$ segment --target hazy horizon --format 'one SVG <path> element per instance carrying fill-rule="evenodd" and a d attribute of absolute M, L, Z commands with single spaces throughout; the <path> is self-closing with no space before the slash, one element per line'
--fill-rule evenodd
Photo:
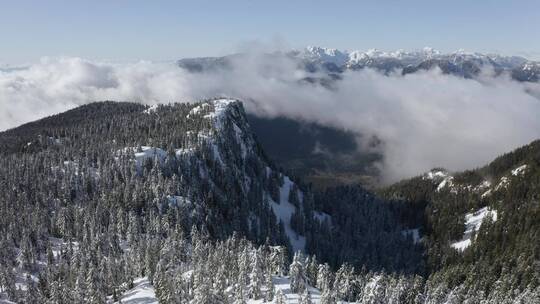
<path fill-rule="evenodd" d="M 32 1 L 2 2 L 0 13 L 0 35 L 3 41 L 3 50 L 0 54 L 0 65 L 16 66 L 34 63 L 43 57 L 80 57 L 95 60 L 126 61 L 148 60 L 153 61 L 166 61 L 189 57 L 221 56 L 258 44 L 277 49 L 301 48 L 310 45 L 349 50 L 366 50 L 374 48 L 387 51 L 420 49 L 427 46 L 446 52 L 464 49 L 471 52 L 492 53 L 521 56 L 533 60 L 540 60 L 540 41 L 534 38 L 536 29 L 540 28 L 540 10 L 537 2 L 531 0 L 515 2 L 493 1 L 468 1 L 462 0 L 445 3 L 426 1 L 401 2 L 393 1 L 345 1 L 337 3 L 313 1 L 274 1 L 270 3 L 243 1 L 214 2 L 208 1 L 162 1 L 158 2 L 132 1 L 94 1 L 90 3 L 55 1 Z"/>

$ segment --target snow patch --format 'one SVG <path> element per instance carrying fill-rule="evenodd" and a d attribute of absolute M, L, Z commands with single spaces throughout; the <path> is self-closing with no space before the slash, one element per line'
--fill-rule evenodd
<path fill-rule="evenodd" d="M 423 178 L 426 179 L 434 180 L 435 179 L 444 178 L 448 177 L 448 173 L 444 171 L 440 170 L 433 170 L 426 173 Z"/>
<path fill-rule="evenodd" d="M 299 303 L 300 298 L 300 294 L 293 293 L 290 288 L 290 281 L 289 277 L 273 276 L 272 278 L 275 290 L 276 295 L 278 290 L 281 290 L 285 298 L 285 303 L 290 304 L 295 304 Z M 311 297 L 312 303 L 316 304 L 320 303 L 321 293 L 319 290 L 311 286 L 307 286 L 307 288 Z M 266 302 L 262 299 L 257 300 L 249 299 L 246 304 L 255 304 L 270 303 Z M 346 303 L 344 302 L 338 302 L 341 303 Z M 265 291 L 266 289 L 262 290 Z"/>
<path fill-rule="evenodd" d="M 445 188 L 446 187 L 452 187 L 453 185 L 453 177 L 451 176 L 446 176 L 442 181 L 437 187 L 436 191 L 438 192 Z"/>
<path fill-rule="evenodd" d="M 187 204 L 191 204 L 191 202 L 187 197 L 181 196 L 174 196 L 168 195 L 167 198 L 169 200 L 169 204 L 177 206 L 178 205 Z"/>
<path fill-rule="evenodd" d="M 120 301 L 115 303 L 130 304 L 159 304 L 158 300 L 155 295 L 155 291 L 153 286 L 150 283 L 147 277 L 139 278 L 134 280 L 134 288 L 124 292 L 120 299 Z"/>
<path fill-rule="evenodd" d="M 289 200 L 290 189 L 293 185 L 293 183 L 288 176 L 284 176 L 284 181 L 283 186 L 280 187 L 280 202 L 279 204 L 270 199 L 271 201 L 271 207 L 273 211 L 276 216 L 283 224 L 288 238 L 293 248 L 294 252 L 299 251 L 304 251 L 305 249 L 306 240 L 305 237 L 298 234 L 292 229 L 291 224 L 291 218 L 296 209 L 296 208 Z"/>
<path fill-rule="evenodd" d="M 193 148 L 181 148 L 176 150 L 175 153 L 176 156 L 179 157 L 186 155 L 194 155 L 195 151 L 195 149 Z"/>
<path fill-rule="evenodd" d="M 148 114 L 155 113 L 157 111 L 158 107 L 158 105 L 153 105 L 147 108 L 147 109 L 143 111 L 144 114 Z"/>
<path fill-rule="evenodd" d="M 451 246 L 459 251 L 462 251 L 469 247 L 472 241 L 473 233 L 479 230 L 483 221 L 487 216 L 491 217 L 493 221 L 497 221 L 497 211 L 493 210 L 488 207 L 485 207 L 473 212 L 465 215 L 465 221 L 466 229 L 463 238 L 459 241 L 451 244 Z"/>
<path fill-rule="evenodd" d="M 203 104 L 197 106 L 191 109 L 188 115 L 188 119 L 190 115 L 194 115 L 198 114 L 205 109 L 205 108 L 210 106 L 211 105 L 207 103 L 203 103 Z"/>
<path fill-rule="evenodd" d="M 481 196 L 483 198 L 487 197 L 487 196 L 491 195 L 492 191 L 493 190 L 489 189 L 488 190 L 484 192 Z"/>
<path fill-rule="evenodd" d="M 214 107 L 214 111 L 209 113 L 204 116 L 204 118 L 213 119 L 214 123 L 214 127 L 219 130 L 223 127 L 223 119 L 228 108 L 230 104 L 237 102 L 236 100 L 228 99 L 219 99 L 211 102 Z"/>
<path fill-rule="evenodd" d="M 513 176 L 523 175 L 527 167 L 526 163 L 525 165 L 520 166 L 515 169 L 514 168 L 511 172 Z"/>
<path fill-rule="evenodd" d="M 504 176 L 502 177 L 501 177 L 500 181 L 495 188 L 495 191 L 497 191 L 501 189 L 506 188 L 509 183 L 509 181 L 508 177 Z"/>
<path fill-rule="evenodd" d="M 117 151 L 117 155 L 124 155 L 129 153 L 133 153 L 137 169 L 141 169 L 147 159 L 157 159 L 161 162 L 164 160 L 167 154 L 165 151 L 159 148 L 148 146 L 142 146 L 140 151 L 138 147 L 128 147 Z"/>

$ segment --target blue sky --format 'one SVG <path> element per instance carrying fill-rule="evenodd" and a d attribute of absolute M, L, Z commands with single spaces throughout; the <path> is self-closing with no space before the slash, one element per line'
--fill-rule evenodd
<path fill-rule="evenodd" d="M 0 1 L 0 63 L 17 64 L 33 62 L 44 56 L 77 56 L 94 59 L 115 60 L 169 60 L 193 56 L 214 56 L 233 52 L 253 44 L 261 44 L 272 47 L 302 47 L 308 45 L 317 45 L 351 50 L 376 48 L 384 50 L 418 49 L 428 45 L 445 52 L 462 48 L 469 51 L 492 52 L 520 55 L 540 60 L 540 1 L 506 1 L 486 0 L 422 1 L 418 0 L 384 1 L 279 1 L 121 1 L 59 1 L 55 0 L 41 1 Z"/>

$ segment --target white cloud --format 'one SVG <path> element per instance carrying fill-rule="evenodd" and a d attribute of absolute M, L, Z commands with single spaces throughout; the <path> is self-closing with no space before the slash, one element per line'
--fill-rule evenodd
<path fill-rule="evenodd" d="M 385 144 L 381 147 L 384 157 L 382 167 L 386 182 L 418 174 L 438 165 L 455 171 L 482 165 L 498 155 L 540 137 L 540 88 L 538 84 L 521 84 L 504 77 L 483 76 L 479 81 L 444 75 L 435 70 L 406 76 L 396 75 L 385 76 L 370 70 L 345 73 L 333 90 L 299 81 L 307 75 L 296 68 L 296 64 L 285 57 L 271 57 L 252 54 L 233 63 L 232 70 L 218 72 L 190 74 L 170 63 L 143 62 L 120 64 L 87 61 L 79 58 L 46 59 L 25 69 L 0 73 L 0 129 L 5 129 L 86 103 L 101 100 L 121 100 L 147 103 L 195 101 L 202 98 L 226 95 L 245 100 L 248 111 L 269 116 L 285 115 L 379 137 Z"/>

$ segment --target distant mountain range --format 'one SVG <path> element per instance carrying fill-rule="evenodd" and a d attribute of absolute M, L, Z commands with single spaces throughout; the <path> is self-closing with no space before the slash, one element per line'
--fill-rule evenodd
<path fill-rule="evenodd" d="M 298 63 L 298 67 L 309 72 L 341 73 L 345 71 L 354 71 L 369 68 L 385 73 L 400 73 L 404 75 L 431 69 L 438 67 L 444 73 L 469 78 L 477 77 L 483 69 L 490 69 L 497 75 L 508 73 L 514 80 L 521 81 L 537 82 L 540 78 L 540 62 L 532 61 L 519 56 L 505 56 L 494 54 L 471 53 L 461 50 L 451 53 L 442 53 L 431 48 L 425 48 L 419 51 L 413 51 L 409 52 L 401 50 L 390 52 L 385 52 L 373 49 L 364 52 L 360 51 L 342 51 L 335 49 L 311 46 L 301 50 L 271 53 L 262 55 L 266 60 L 272 60 L 282 57 L 290 58 Z M 240 62 L 249 55 L 242 53 L 219 57 L 186 58 L 177 61 L 179 66 L 192 72 L 198 72 L 231 68 L 235 62 Z"/>
<path fill-rule="evenodd" d="M 470 79 L 478 78 L 484 70 L 500 76 L 505 75 L 519 82 L 536 82 L 540 80 L 540 63 L 517 56 L 505 56 L 494 54 L 471 53 L 461 50 L 446 54 L 431 48 L 408 52 L 401 50 L 390 52 L 385 52 L 373 49 L 366 51 L 346 51 L 312 46 L 299 50 L 258 54 L 240 53 L 219 57 L 206 57 L 181 59 L 176 62 L 182 68 L 193 73 L 226 71 L 241 67 L 245 64 L 250 64 L 257 60 L 262 61 L 266 65 L 274 63 L 278 65 L 284 62 L 296 64 L 296 69 L 307 72 L 299 81 L 317 84 L 330 88 L 348 72 L 369 69 L 378 71 L 386 75 L 408 75 L 438 68 L 442 73 Z M 334 128 L 312 124 L 286 117 L 268 118 L 249 115 L 249 121 L 259 141 L 270 157 L 305 181 L 310 182 L 318 189 L 322 189 L 330 185 L 355 183 L 359 182 L 368 187 L 378 184 L 379 172 L 376 165 L 382 156 L 368 151 L 360 152 L 355 142 L 355 134 Z"/>

